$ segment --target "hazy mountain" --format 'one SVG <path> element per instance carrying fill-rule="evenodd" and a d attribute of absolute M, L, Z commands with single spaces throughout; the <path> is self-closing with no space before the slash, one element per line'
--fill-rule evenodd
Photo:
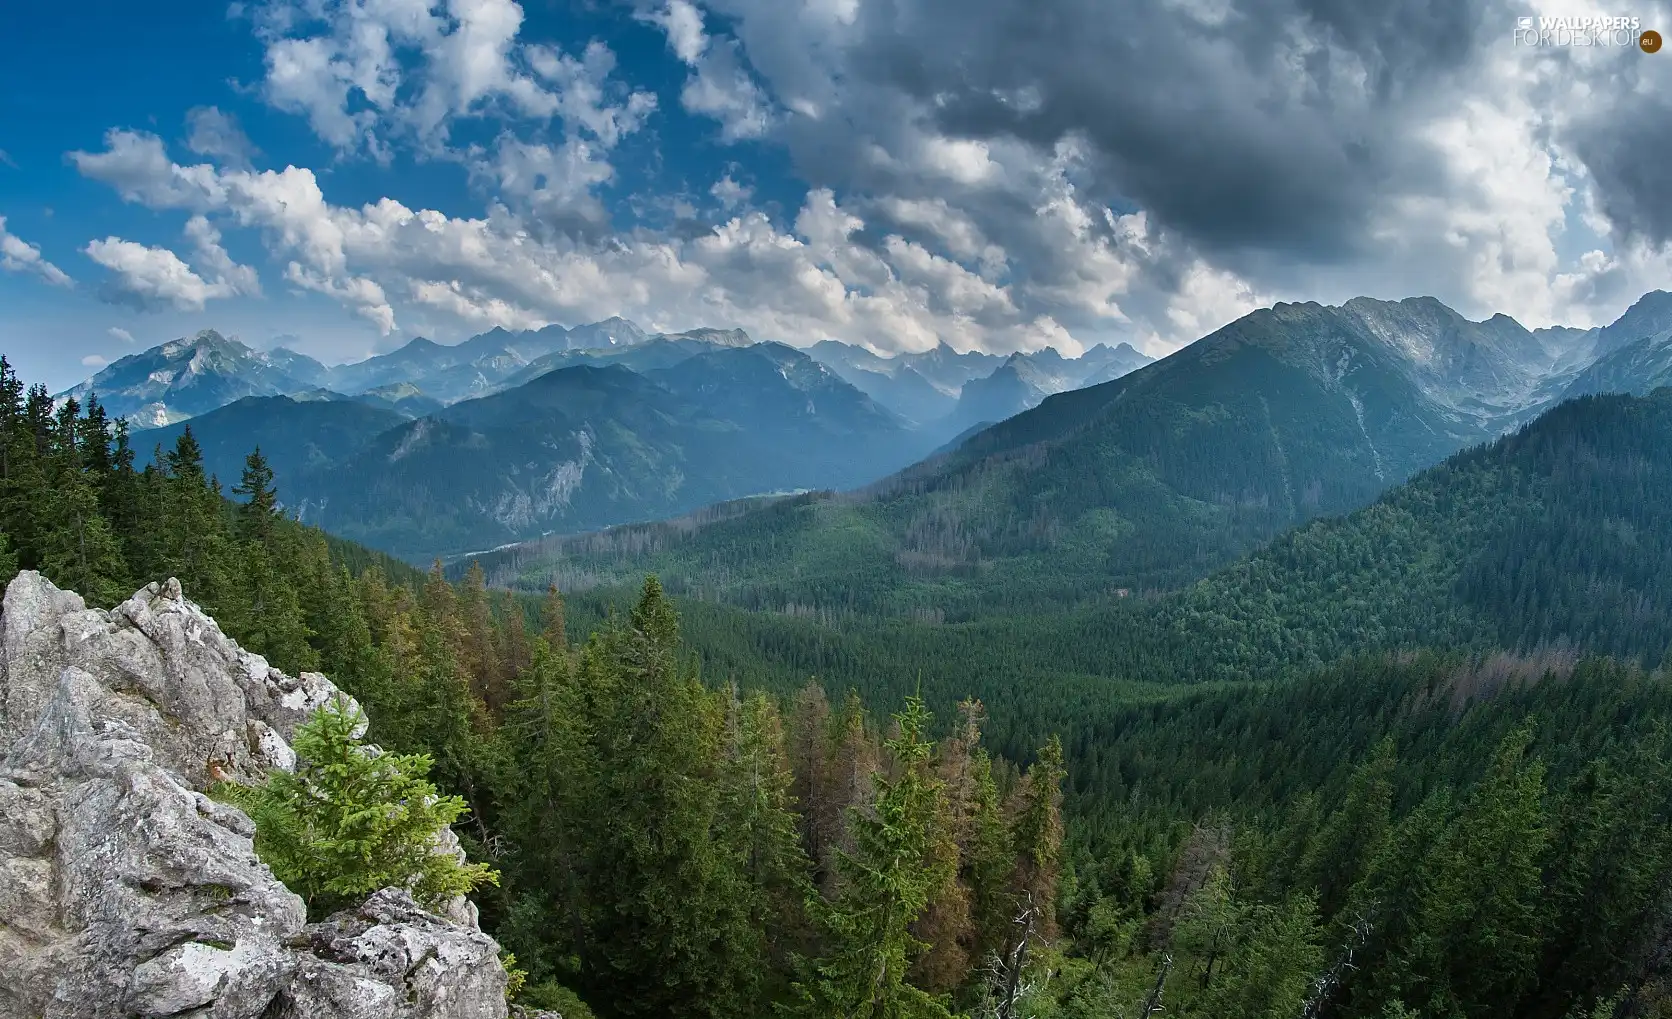
<path fill-rule="evenodd" d="M 846 395 L 809 377 L 782 353 L 749 350 L 736 363 L 720 358 L 659 382 L 677 385 L 679 392 L 619 365 L 578 365 L 550 372 L 514 389 L 453 405 L 435 414 L 388 430 L 354 455 L 296 477 L 288 486 L 306 521 L 411 558 L 484 548 L 551 530 L 569 531 L 674 514 L 717 500 L 836 482 L 851 484 L 901 465 L 915 455 L 901 424 L 854 391 Z M 867 464 L 865 457 L 892 457 Z"/>
<path fill-rule="evenodd" d="M 578 348 L 551 353 L 537 359 L 505 379 L 501 389 L 521 385 L 550 371 L 582 364 L 597 366 L 620 365 L 639 372 L 669 368 L 695 355 L 723 349 L 749 346 L 753 341 L 741 330 L 698 329 L 676 334 L 658 334 L 628 345 Z"/>
<path fill-rule="evenodd" d="M 880 357 L 867 350 L 832 340 L 823 340 L 809 348 L 808 353 L 853 386 L 908 420 L 924 423 L 943 418 L 956 407 L 956 392 L 950 393 L 937 387 L 902 359 Z"/>
<path fill-rule="evenodd" d="M 840 589 L 846 605 L 897 613 L 927 606 L 950 612 L 987 605 L 1072 600 L 1102 591 L 1173 586 L 1193 579 L 1299 522 L 1364 506 L 1386 489 L 1463 448 L 1494 437 L 1535 413 L 1543 384 L 1561 361 L 1560 337 L 1535 335 L 1504 316 L 1473 323 L 1431 298 L 1387 303 L 1358 298 L 1341 307 L 1289 303 L 1255 312 L 1155 363 L 1108 383 L 1048 396 L 1039 406 L 972 435 L 954 449 L 857 493 L 809 496 L 702 525 L 631 529 L 574 542 L 554 541 L 517 553 L 527 576 L 541 576 L 541 562 L 562 556 L 564 568 L 599 580 L 654 568 L 668 580 L 755 605 L 812 604 Z M 1017 381 L 1039 384 L 1038 366 L 1017 358 L 1009 364 Z"/>
<path fill-rule="evenodd" d="M 988 376 L 971 380 L 962 387 L 956 408 L 949 414 L 948 429 L 966 429 L 976 424 L 998 422 L 1037 405 L 1047 396 L 1113 380 L 1155 361 L 1126 343 L 1113 348 L 1102 344 L 1096 345 L 1079 358 L 1065 358 L 1053 348 L 1012 355 Z"/>
<path fill-rule="evenodd" d="M 350 397 L 317 388 L 301 399 L 244 400 L 190 422 L 204 447 L 215 451 L 212 470 L 241 471 L 243 456 L 258 442 L 273 460 L 282 497 L 312 522 L 412 559 L 478 549 L 555 530 L 571 531 L 686 512 L 707 503 L 759 493 L 864 484 L 926 454 L 931 441 L 800 351 L 777 343 L 730 347 L 683 338 L 662 338 L 612 352 L 681 353 L 676 366 L 637 373 L 622 365 L 578 364 L 544 373 L 521 386 L 439 408 L 413 421 L 403 405 L 428 399 L 413 386 L 396 386 Z M 144 435 L 143 442 L 173 442 L 177 427 Z"/>
<path fill-rule="evenodd" d="M 156 426 L 182 420 L 251 395 L 274 395 L 313 387 L 324 368 L 319 362 L 287 350 L 264 353 L 209 329 L 188 338 L 178 339 L 117 360 L 84 382 L 59 395 L 80 398 L 93 391 L 112 417 L 127 417 L 137 426 Z"/>
<path fill-rule="evenodd" d="M 1079 358 L 1065 358 L 1053 348 L 1007 356 L 978 353 L 959 354 L 944 343 L 926 352 L 883 357 L 863 348 L 827 339 L 814 345 L 807 351 L 849 383 L 908 420 L 927 425 L 942 439 L 976 423 L 999 421 L 1038 404 L 1046 395 L 1108 381 L 1154 360 L 1123 343 L 1113 348 L 1099 343 Z"/>
<path fill-rule="evenodd" d="M 934 446 L 934 438 L 911 430 L 910 425 L 803 352 L 779 343 L 763 343 L 745 347 L 723 348 L 698 354 L 670 367 L 646 373 L 677 396 L 756 433 L 757 440 L 801 459 L 779 487 L 845 487 L 843 482 L 823 479 L 851 478 L 847 485 L 865 484 L 918 459 Z"/>
<path fill-rule="evenodd" d="M 378 387 L 355 395 L 351 398 L 367 405 L 393 411 L 407 418 L 422 417 L 440 410 L 444 404 L 430 396 L 411 383 L 401 382 Z"/>
<path fill-rule="evenodd" d="M 311 469 L 349 458 L 380 434 L 405 422 L 405 416 L 336 394 L 336 399 L 296 399 L 284 396 L 246 397 L 183 422 L 135 432 L 132 440 L 141 457 L 148 461 L 156 445 L 169 450 L 183 430 L 189 426 L 203 450 L 205 470 L 218 476 L 227 491 L 239 481 L 247 454 L 258 445 L 281 482 L 281 497 L 288 505 L 296 500 L 295 479 Z"/>
<path fill-rule="evenodd" d="M 1570 397 L 1593 393 L 1612 392 L 1643 394 L 1661 386 L 1672 385 L 1672 294 L 1656 290 L 1642 298 L 1617 321 L 1599 332 L 1597 346 L 1604 353 L 1575 376 L 1562 395 Z"/>
<path fill-rule="evenodd" d="M 568 346 L 570 332 L 559 326 L 548 326 L 538 330 L 512 332 L 498 327 L 454 345 L 437 344 L 420 336 L 395 351 L 331 369 L 329 377 L 330 387 L 346 393 L 360 393 L 403 382 L 420 387 L 427 395 L 446 403 L 486 393 L 535 359 Z"/>
<path fill-rule="evenodd" d="M 976 351 L 960 353 L 943 341 L 929 351 L 905 353 L 884 357 L 864 348 L 831 340 L 824 340 L 810 347 L 808 353 L 838 372 L 861 371 L 892 377 L 906 370 L 913 372 L 941 392 L 954 397 L 964 384 L 972 379 L 986 376 L 1005 361 L 1006 356 Z"/>
<path fill-rule="evenodd" d="M 648 338 L 646 333 L 634 323 L 619 317 L 612 317 L 599 322 L 579 326 L 571 330 L 568 347 L 574 349 L 592 349 L 631 346 L 642 342 Z"/>

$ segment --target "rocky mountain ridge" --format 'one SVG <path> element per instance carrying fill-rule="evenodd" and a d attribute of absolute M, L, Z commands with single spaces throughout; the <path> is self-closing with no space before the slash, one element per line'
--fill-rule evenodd
<path fill-rule="evenodd" d="M 103 1019 L 184 1016 L 217 1019 L 502 1019 L 506 978 L 496 942 L 477 927 L 474 905 L 459 897 L 438 914 L 420 909 L 403 889 L 385 888 L 357 907 L 309 925 L 302 900 L 277 881 L 253 850 L 254 826 L 244 813 L 205 795 L 215 780 L 254 780 L 269 769 L 296 766 L 288 738 L 314 710 L 344 695 L 321 674 L 287 676 L 238 646 L 171 581 L 148 586 L 108 611 L 88 607 L 80 597 L 26 570 L 8 584 L 0 614 L 0 1019 Z"/>

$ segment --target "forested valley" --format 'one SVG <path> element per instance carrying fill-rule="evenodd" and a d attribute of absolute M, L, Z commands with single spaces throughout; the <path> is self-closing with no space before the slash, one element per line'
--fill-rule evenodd
<path fill-rule="evenodd" d="M 236 481 L 207 476 L 190 430 L 141 471 L 124 422 L 110 422 L 94 400 L 55 402 L 0 363 L 0 568 L 37 570 L 103 608 L 171 575 L 237 640 L 288 672 L 322 670 L 366 707 L 372 743 L 427 759 L 428 777 L 467 807 L 454 828 L 481 872 L 482 925 L 509 949 L 516 1002 L 598 1017 L 1366 1017 L 1600 1019 L 1672 1014 L 1672 710 L 1665 653 L 1667 397 L 1573 403 L 1510 439 L 1464 454 L 1359 515 L 1317 523 L 1167 600 L 943 627 L 876 623 L 843 632 L 809 620 L 671 598 L 652 577 L 635 591 L 533 596 L 487 590 L 481 570 L 424 573 L 288 521 L 259 450 Z M 1358 641 L 1365 620 L 1393 620 L 1378 640 Z"/>

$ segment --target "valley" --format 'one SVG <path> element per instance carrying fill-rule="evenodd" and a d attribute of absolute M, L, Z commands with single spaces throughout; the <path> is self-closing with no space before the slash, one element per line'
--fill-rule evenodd
<path fill-rule="evenodd" d="M 175 575 L 233 637 L 287 669 L 322 668 L 365 706 L 379 744 L 433 760 L 433 780 L 469 808 L 460 843 L 500 867 L 501 888 L 477 888 L 482 920 L 526 968 L 526 1002 L 611 1016 L 765 1014 L 766 1002 L 846 993 L 771 946 L 781 936 L 841 959 L 867 906 L 848 869 L 875 856 L 882 810 L 929 839 L 899 879 L 929 881 L 913 927 L 922 955 L 898 993 L 972 1010 L 995 993 L 962 944 L 1025 944 L 1053 954 L 1025 1015 L 1105 1016 L 1164 990 L 1188 1015 L 1224 1017 L 1263 995 L 1346 1019 L 1399 1015 L 1416 979 L 1486 1013 L 1541 1019 L 1634 985 L 1633 1001 L 1668 1001 L 1653 888 L 1672 875 L 1672 750 L 1663 736 L 1672 719 L 1672 387 L 1660 386 L 1672 295 L 1655 292 L 1605 329 L 1528 331 L 1502 316 L 1474 323 L 1429 300 L 1278 306 L 1247 316 L 1165 358 L 956 434 L 957 410 L 1047 368 L 930 352 L 918 366 L 835 368 L 793 347 L 704 331 L 536 355 L 479 394 L 442 400 L 380 368 L 362 370 L 368 391 L 247 392 L 160 428 L 111 430 L 102 402 L 52 398 L 0 368 L 10 402 L 0 425 L 0 556 L 109 602 L 147 576 Z M 937 432 L 843 376 L 862 371 L 897 380 L 907 395 L 964 376 Z M 1521 981 L 1513 992 L 1423 946 L 1429 936 L 1471 946 L 1483 922 L 1537 950 L 1479 950 Z M 659 939 L 671 923 L 730 940 L 724 955 L 669 956 Z M 1007 914 L 958 904 L 1048 902 L 1050 930 L 1007 935 Z M 578 531 L 462 556 L 425 574 L 408 564 L 549 527 Z M 713 912 L 624 912 L 638 886 Z M 1435 905 L 1433 887 L 1472 910 L 1520 905 L 1466 925 Z M 1350 950 L 1362 964 L 1338 985 L 1305 984 Z M 647 968 L 679 974 L 677 994 L 638 990 Z M 708 879 L 669 877 L 700 862 Z"/>

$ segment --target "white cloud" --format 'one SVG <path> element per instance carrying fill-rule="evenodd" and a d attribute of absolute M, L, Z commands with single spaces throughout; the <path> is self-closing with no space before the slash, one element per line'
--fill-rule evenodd
<path fill-rule="evenodd" d="M 195 246 L 195 262 L 216 282 L 230 288 L 232 293 L 255 296 L 261 293 L 258 274 L 253 267 L 236 263 L 221 245 L 221 234 L 202 214 L 191 217 L 186 226 L 185 235 Z"/>
<path fill-rule="evenodd" d="M 13 272 L 35 274 L 54 286 L 70 286 L 74 283 L 69 276 L 52 263 L 43 257 L 38 246 L 25 241 L 6 230 L 6 218 L 0 215 L 0 269 Z"/>
<path fill-rule="evenodd" d="M 663 30 L 675 55 L 692 70 L 681 92 L 681 105 L 689 112 L 713 118 L 722 124 L 722 139 L 729 142 L 764 136 L 772 125 L 771 102 L 752 76 L 738 41 L 729 37 L 712 37 L 706 34 L 702 12 L 687 0 L 669 0 L 663 7 L 640 16 Z"/>
<path fill-rule="evenodd" d="M 109 363 L 107 359 L 102 356 L 95 354 L 89 354 L 80 359 L 81 365 L 95 370 L 101 369 Z"/>
<path fill-rule="evenodd" d="M 497 140 L 493 158 L 479 160 L 471 167 L 474 175 L 491 183 L 493 191 L 503 200 L 516 203 L 546 222 L 562 226 L 578 223 L 602 224 L 608 216 L 592 189 L 614 177 L 614 169 L 595 146 L 573 136 L 560 146 L 526 142 L 506 133 Z"/>
<path fill-rule="evenodd" d="M 113 273 L 106 296 L 116 302 L 127 303 L 144 310 L 170 306 L 184 311 L 201 311 L 208 300 L 232 296 L 235 292 L 229 284 L 207 282 L 168 248 L 150 247 L 115 237 L 90 242 L 83 252 Z"/>
<path fill-rule="evenodd" d="M 704 20 L 701 12 L 686 0 L 670 0 L 663 8 L 648 15 L 648 19 L 662 28 L 667 36 L 669 44 L 678 58 L 687 65 L 695 66 L 707 48 L 709 41 L 704 29 Z"/>
<path fill-rule="evenodd" d="M 155 208 L 198 208 L 212 204 L 217 183 L 215 169 L 208 164 L 187 167 L 172 163 L 160 138 L 153 134 L 112 128 L 105 135 L 105 149 L 101 152 L 72 151 L 67 155 L 83 175 L 110 184 L 124 199 Z"/>
<path fill-rule="evenodd" d="M 447 153 L 453 123 L 461 118 L 546 121 L 558 118 L 575 130 L 590 132 L 606 149 L 639 126 L 656 105 L 652 92 L 621 94 L 610 78 L 615 58 L 606 45 L 594 41 L 577 60 L 551 47 L 519 42 L 524 10 L 512 0 L 348 0 L 327 6 L 303 0 L 275 0 L 257 21 L 265 50 L 264 96 L 276 108 L 303 115 L 320 138 L 342 151 L 361 151 L 387 159 L 393 142 L 410 137 L 432 156 Z"/>
<path fill-rule="evenodd" d="M 719 201 L 725 209 L 735 209 L 749 202 L 753 194 L 753 189 L 738 182 L 728 173 L 710 188 L 710 194 Z"/>
<path fill-rule="evenodd" d="M 1502 309 L 1530 323 L 1607 321 L 1634 295 L 1672 276 L 1672 256 L 1644 244 L 1611 243 L 1595 180 L 1560 143 L 1564 121 L 1592 110 L 1578 66 L 1499 49 L 1452 68 L 1446 91 L 1376 107 L 1376 57 L 1290 25 L 1259 68 L 1218 35 L 1249 11 L 1237 0 L 1187 4 L 1182 17 L 1208 34 L 1202 45 L 1233 65 L 1224 80 L 1166 101 L 1200 101 L 1202 124 L 1234 127 L 1239 102 L 1271 105 L 1280 124 L 1268 143 L 1235 138 L 1250 166 L 1142 160 L 1115 135 L 1166 126 L 1163 149 L 1189 133 L 1176 122 L 1140 123 L 1093 115 L 1112 94 L 1108 67 L 1084 64 L 1086 92 L 1062 120 L 1063 90 L 1022 83 L 1053 58 L 1019 52 L 1015 75 L 994 74 L 999 6 L 971 1 L 967 18 L 927 17 L 907 28 L 946 36 L 906 72 L 867 7 L 852 0 L 646 0 L 640 18 L 657 26 L 684 71 L 683 108 L 720 123 L 720 139 L 780 142 L 809 185 L 799 208 L 757 207 L 735 168 L 708 189 L 726 220 L 710 229 L 694 222 L 693 194 L 634 196 L 634 207 L 681 219 L 675 229 L 615 228 L 600 195 L 635 178 L 611 163 L 655 111 L 655 98 L 621 80 L 614 53 L 597 42 L 576 53 L 523 42 L 522 9 L 508 0 L 279 0 L 261 18 L 269 100 L 300 114 L 337 149 L 387 155 L 398 143 L 461 162 L 486 200 L 480 211 L 454 215 L 420 207 L 401 191 L 361 205 L 333 204 L 312 169 L 176 164 L 153 135 L 113 130 L 102 152 L 71 154 L 81 172 L 152 208 L 186 210 L 196 231 L 256 231 L 292 286 L 326 295 L 387 333 L 404 319 L 518 327 L 626 314 L 656 329 L 735 324 L 763 337 L 805 343 L 832 336 L 884 350 L 923 349 L 937 342 L 1000 351 L 1129 339 L 1161 354 L 1271 301 L 1433 293 L 1476 317 Z M 1311 158 L 1315 184 L 1358 144 L 1333 132 L 1342 122 L 1403 139 L 1409 151 L 1351 209 L 1318 209 L 1325 234 L 1308 254 L 1303 217 L 1288 217 L 1284 251 L 1211 236 L 1202 209 L 1226 207 L 1225 180 L 1301 178 L 1272 173 Z M 209 288 L 256 293 L 214 234 L 187 266 Z M 1143 60 L 1160 85 L 1212 71 L 1197 53 L 1182 71 Z M 1160 200 L 1163 192 L 1201 194 L 1186 214 Z M 1316 91 L 1327 83 L 1346 89 L 1338 106 Z M 945 91 L 913 91 L 934 75 Z M 1090 10 L 1089 0 L 1066 0 L 1069 12 Z M 920 14 L 951 8 L 907 3 Z"/>
<path fill-rule="evenodd" d="M 131 344 L 135 342 L 133 335 L 125 328 L 112 326 L 107 330 L 107 334 L 113 338 L 127 344 Z"/>

